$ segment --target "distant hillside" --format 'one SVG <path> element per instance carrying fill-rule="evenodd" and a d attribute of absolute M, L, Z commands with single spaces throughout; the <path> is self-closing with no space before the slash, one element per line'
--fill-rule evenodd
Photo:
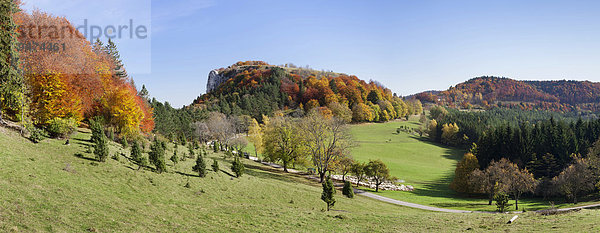
<path fill-rule="evenodd" d="M 517 108 L 529 110 L 549 110 L 562 112 L 579 111 L 585 112 L 586 111 L 598 112 L 600 109 L 600 83 L 585 81 L 520 81 L 507 78 L 489 77 L 477 77 L 440 92 L 423 92 L 416 95 L 416 98 L 424 102 L 434 102 L 452 107 L 463 108 L 487 108 L 498 107 Z"/>
<path fill-rule="evenodd" d="M 319 71 L 306 68 L 299 68 L 292 65 L 279 66 L 271 65 L 261 61 L 248 61 L 246 62 L 239 62 L 229 67 L 212 70 L 209 74 L 207 85 L 207 93 L 199 97 L 194 101 L 193 106 L 214 111 L 218 111 L 228 115 L 248 115 L 261 120 L 263 115 L 269 115 L 278 110 L 283 110 L 286 114 L 299 115 L 313 109 L 317 109 L 326 114 L 330 114 L 349 121 L 362 122 L 373 122 L 386 121 L 421 112 L 422 108 L 419 101 L 413 100 L 405 102 L 375 80 L 367 82 L 355 76 L 327 71 Z"/>

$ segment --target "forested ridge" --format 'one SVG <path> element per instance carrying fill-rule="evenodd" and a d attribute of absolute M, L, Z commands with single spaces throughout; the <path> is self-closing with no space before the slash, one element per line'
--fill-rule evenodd
<path fill-rule="evenodd" d="M 438 92 L 423 92 L 416 95 L 416 98 L 424 102 L 436 103 L 451 107 L 467 109 L 472 108 L 479 108 L 490 109 L 496 107 L 500 107 L 527 110 L 548 110 L 562 112 L 569 112 L 573 111 L 584 112 L 596 112 L 600 111 L 600 83 L 585 81 L 562 80 L 554 81 L 520 81 L 502 77 L 483 76 L 471 79 L 452 87 L 447 90 Z"/>

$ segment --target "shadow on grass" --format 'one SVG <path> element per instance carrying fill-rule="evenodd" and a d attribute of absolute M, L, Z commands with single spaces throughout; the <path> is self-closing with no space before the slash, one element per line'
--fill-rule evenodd
<path fill-rule="evenodd" d="M 419 141 L 426 144 L 443 148 L 447 151 L 442 155 L 446 158 L 454 160 L 457 162 L 461 160 L 463 156 L 466 151 L 462 148 L 452 147 L 435 142 L 433 142 L 427 138 L 414 135 L 409 135 L 409 137 Z"/>
<path fill-rule="evenodd" d="M 175 173 L 183 176 L 192 177 L 201 177 L 198 175 L 190 174 L 178 171 L 175 171 Z"/>
<path fill-rule="evenodd" d="M 226 174 L 231 177 L 236 178 L 236 176 L 224 170 L 220 169 L 220 171 Z"/>
<path fill-rule="evenodd" d="M 93 158 L 86 157 L 84 154 L 80 153 L 75 153 L 74 155 L 75 157 L 91 161 L 96 162 L 100 162 L 97 159 Z"/>

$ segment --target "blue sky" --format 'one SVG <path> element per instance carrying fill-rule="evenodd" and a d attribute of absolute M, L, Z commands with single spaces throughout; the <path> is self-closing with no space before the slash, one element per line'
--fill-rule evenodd
<path fill-rule="evenodd" d="M 293 1 L 269 0 L 238 1 L 228 0 L 185 0 L 159 1 L 155 0 L 103 1 L 92 6 L 88 0 L 64 0 L 59 3 L 55 0 L 25 0 L 28 10 L 36 6 L 42 10 L 61 16 L 65 16 L 77 24 L 85 17 L 103 25 L 119 24 L 133 18 L 141 24 L 151 25 L 151 37 L 145 40 L 133 39 L 116 40 L 128 69 L 138 85 L 145 84 L 153 96 L 162 101 L 168 101 L 175 106 L 186 105 L 205 91 L 207 76 L 210 70 L 228 66 L 238 61 L 262 60 L 272 64 L 288 63 L 356 75 L 365 80 L 373 79 L 381 82 L 398 94 L 405 95 L 432 89 L 443 89 L 476 76 L 489 75 L 502 76 L 524 80 L 566 79 L 600 81 L 600 13 L 600 1 L 410 1 L 406 0 L 386 1 L 329 1 L 315 0 Z"/>

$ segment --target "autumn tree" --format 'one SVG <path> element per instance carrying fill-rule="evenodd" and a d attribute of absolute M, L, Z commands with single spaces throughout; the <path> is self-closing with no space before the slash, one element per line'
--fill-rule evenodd
<path fill-rule="evenodd" d="M 459 126 L 455 123 L 451 123 L 453 124 L 444 124 L 442 127 L 442 136 L 441 134 L 442 143 L 454 146 L 459 144 L 460 143 L 460 139 L 458 135 L 459 131 Z"/>
<path fill-rule="evenodd" d="M 330 170 L 333 163 L 340 158 L 348 154 L 352 144 L 351 136 L 344 122 L 336 118 L 326 119 L 318 112 L 311 112 L 308 116 L 304 118 L 300 125 L 302 130 L 301 133 L 305 143 L 304 145 L 307 152 L 311 155 L 311 159 L 319 174 L 320 178 L 320 182 L 323 182 L 326 172 Z"/>
<path fill-rule="evenodd" d="M 67 83 L 64 82 L 62 74 L 56 73 L 49 73 L 45 75 L 33 75 L 29 77 L 29 83 L 32 103 L 31 101 L 32 116 L 36 124 L 46 126 L 55 118 L 72 119 L 78 122 L 83 119 L 81 103 L 76 95 L 71 90 Z"/>
<path fill-rule="evenodd" d="M 432 141 L 436 141 L 438 132 L 437 131 L 437 126 L 438 124 L 436 120 L 434 119 L 433 119 L 428 123 L 427 128 L 427 132 L 429 136 Z"/>
<path fill-rule="evenodd" d="M 466 153 L 461 160 L 457 163 L 455 171 L 455 175 L 453 180 L 450 184 L 450 188 L 458 192 L 465 193 L 470 193 L 474 191 L 472 186 L 470 184 L 470 177 L 473 172 L 474 171 L 479 169 L 479 164 L 477 158 L 471 153 Z"/>
<path fill-rule="evenodd" d="M 356 122 L 368 122 L 373 121 L 374 117 L 372 112 L 371 111 L 369 106 L 365 104 L 361 103 L 358 104 L 353 107 L 352 112 L 353 112 L 352 119 Z"/>
<path fill-rule="evenodd" d="M 365 171 L 366 165 L 363 163 L 356 161 L 352 164 L 351 169 L 351 174 L 355 176 L 357 180 L 357 186 L 358 188 L 360 183 L 365 177 Z"/>
<path fill-rule="evenodd" d="M 263 150 L 263 130 L 262 128 L 256 120 L 256 119 L 252 118 L 249 124 L 248 131 L 248 138 L 250 142 L 254 145 L 255 155 L 255 157 L 258 157 L 258 152 Z"/>
<path fill-rule="evenodd" d="M 355 163 L 354 159 L 353 159 L 349 157 L 345 157 L 341 159 L 340 159 L 338 163 L 336 164 L 338 165 L 337 168 L 338 172 L 342 174 L 342 180 L 345 181 L 345 179 L 346 175 L 352 171 L 352 167 Z"/>
<path fill-rule="evenodd" d="M 272 161 L 281 161 L 285 172 L 288 172 L 287 168 L 292 161 L 303 155 L 301 148 L 304 142 L 304 139 L 301 134 L 298 121 L 291 118 L 283 117 L 270 118 L 269 124 L 265 125 L 265 130 L 262 144 L 264 145 L 264 151 L 266 156 Z"/>
<path fill-rule="evenodd" d="M 590 164 L 588 159 L 583 158 L 575 156 L 574 162 L 563 170 L 558 176 L 553 178 L 553 181 L 563 195 L 572 200 L 576 205 L 578 201 L 577 198 L 580 194 L 594 190 L 594 186 L 597 181 L 597 177 L 594 176 L 594 172 L 590 168 Z"/>
<path fill-rule="evenodd" d="M 491 205 L 494 197 L 497 192 L 505 189 L 506 181 L 505 171 L 509 169 L 512 165 L 507 159 L 504 158 L 498 161 L 494 161 L 484 170 L 476 170 L 472 172 L 469 183 L 473 185 L 474 190 L 480 191 L 488 195 L 489 205 Z"/>
<path fill-rule="evenodd" d="M 510 194 L 514 197 L 516 210 L 518 210 L 518 202 L 522 194 L 532 192 L 535 190 L 537 183 L 532 173 L 531 173 L 525 169 L 520 169 L 515 163 L 510 163 L 505 172 L 506 176 L 504 182 L 506 183 L 505 190 L 508 194 Z"/>
<path fill-rule="evenodd" d="M 437 105 L 433 107 L 429 111 L 431 119 L 433 119 L 440 120 L 440 119 L 448 114 L 448 110 L 445 110 L 447 109 L 441 106 Z"/>
<path fill-rule="evenodd" d="M 114 76 L 114 67 L 118 65 L 111 59 L 102 43 L 98 41 L 92 45 L 70 22 L 63 17 L 56 17 L 38 10 L 28 13 L 24 12 L 17 14 L 20 35 L 19 42 L 24 45 L 31 44 L 50 44 L 62 45 L 35 51 L 25 49 L 21 54 L 23 59 L 21 63 L 32 100 L 30 106 L 35 124 L 46 126 L 48 121 L 55 119 L 73 119 L 77 122 L 97 116 L 103 116 L 107 124 L 116 128 L 121 135 L 131 138 L 136 137 L 140 133 L 149 133 L 154 127 L 152 112 L 146 100 L 139 96 L 131 79 Z"/>
<path fill-rule="evenodd" d="M 389 170 L 385 164 L 380 160 L 370 160 L 368 164 L 366 165 L 365 170 L 365 174 L 369 177 L 375 181 L 376 188 L 376 192 L 378 192 L 379 188 L 380 185 L 386 181 L 390 180 L 391 178 L 390 173 L 389 175 Z"/>
<path fill-rule="evenodd" d="M 237 136 L 230 140 L 229 144 L 234 151 L 237 151 L 237 153 L 242 153 L 242 150 L 247 146 L 248 142 L 246 138 L 245 137 Z"/>
<path fill-rule="evenodd" d="M 349 123 L 352 121 L 353 113 L 351 109 L 345 104 L 342 104 L 337 102 L 333 102 L 329 104 L 328 103 L 328 107 L 332 112 L 333 116 L 347 123 Z"/>
<path fill-rule="evenodd" d="M 211 133 L 212 137 L 222 144 L 224 143 L 226 144 L 229 139 L 235 134 L 233 126 L 224 114 L 215 112 L 211 112 L 206 122 L 207 125 Z"/>

